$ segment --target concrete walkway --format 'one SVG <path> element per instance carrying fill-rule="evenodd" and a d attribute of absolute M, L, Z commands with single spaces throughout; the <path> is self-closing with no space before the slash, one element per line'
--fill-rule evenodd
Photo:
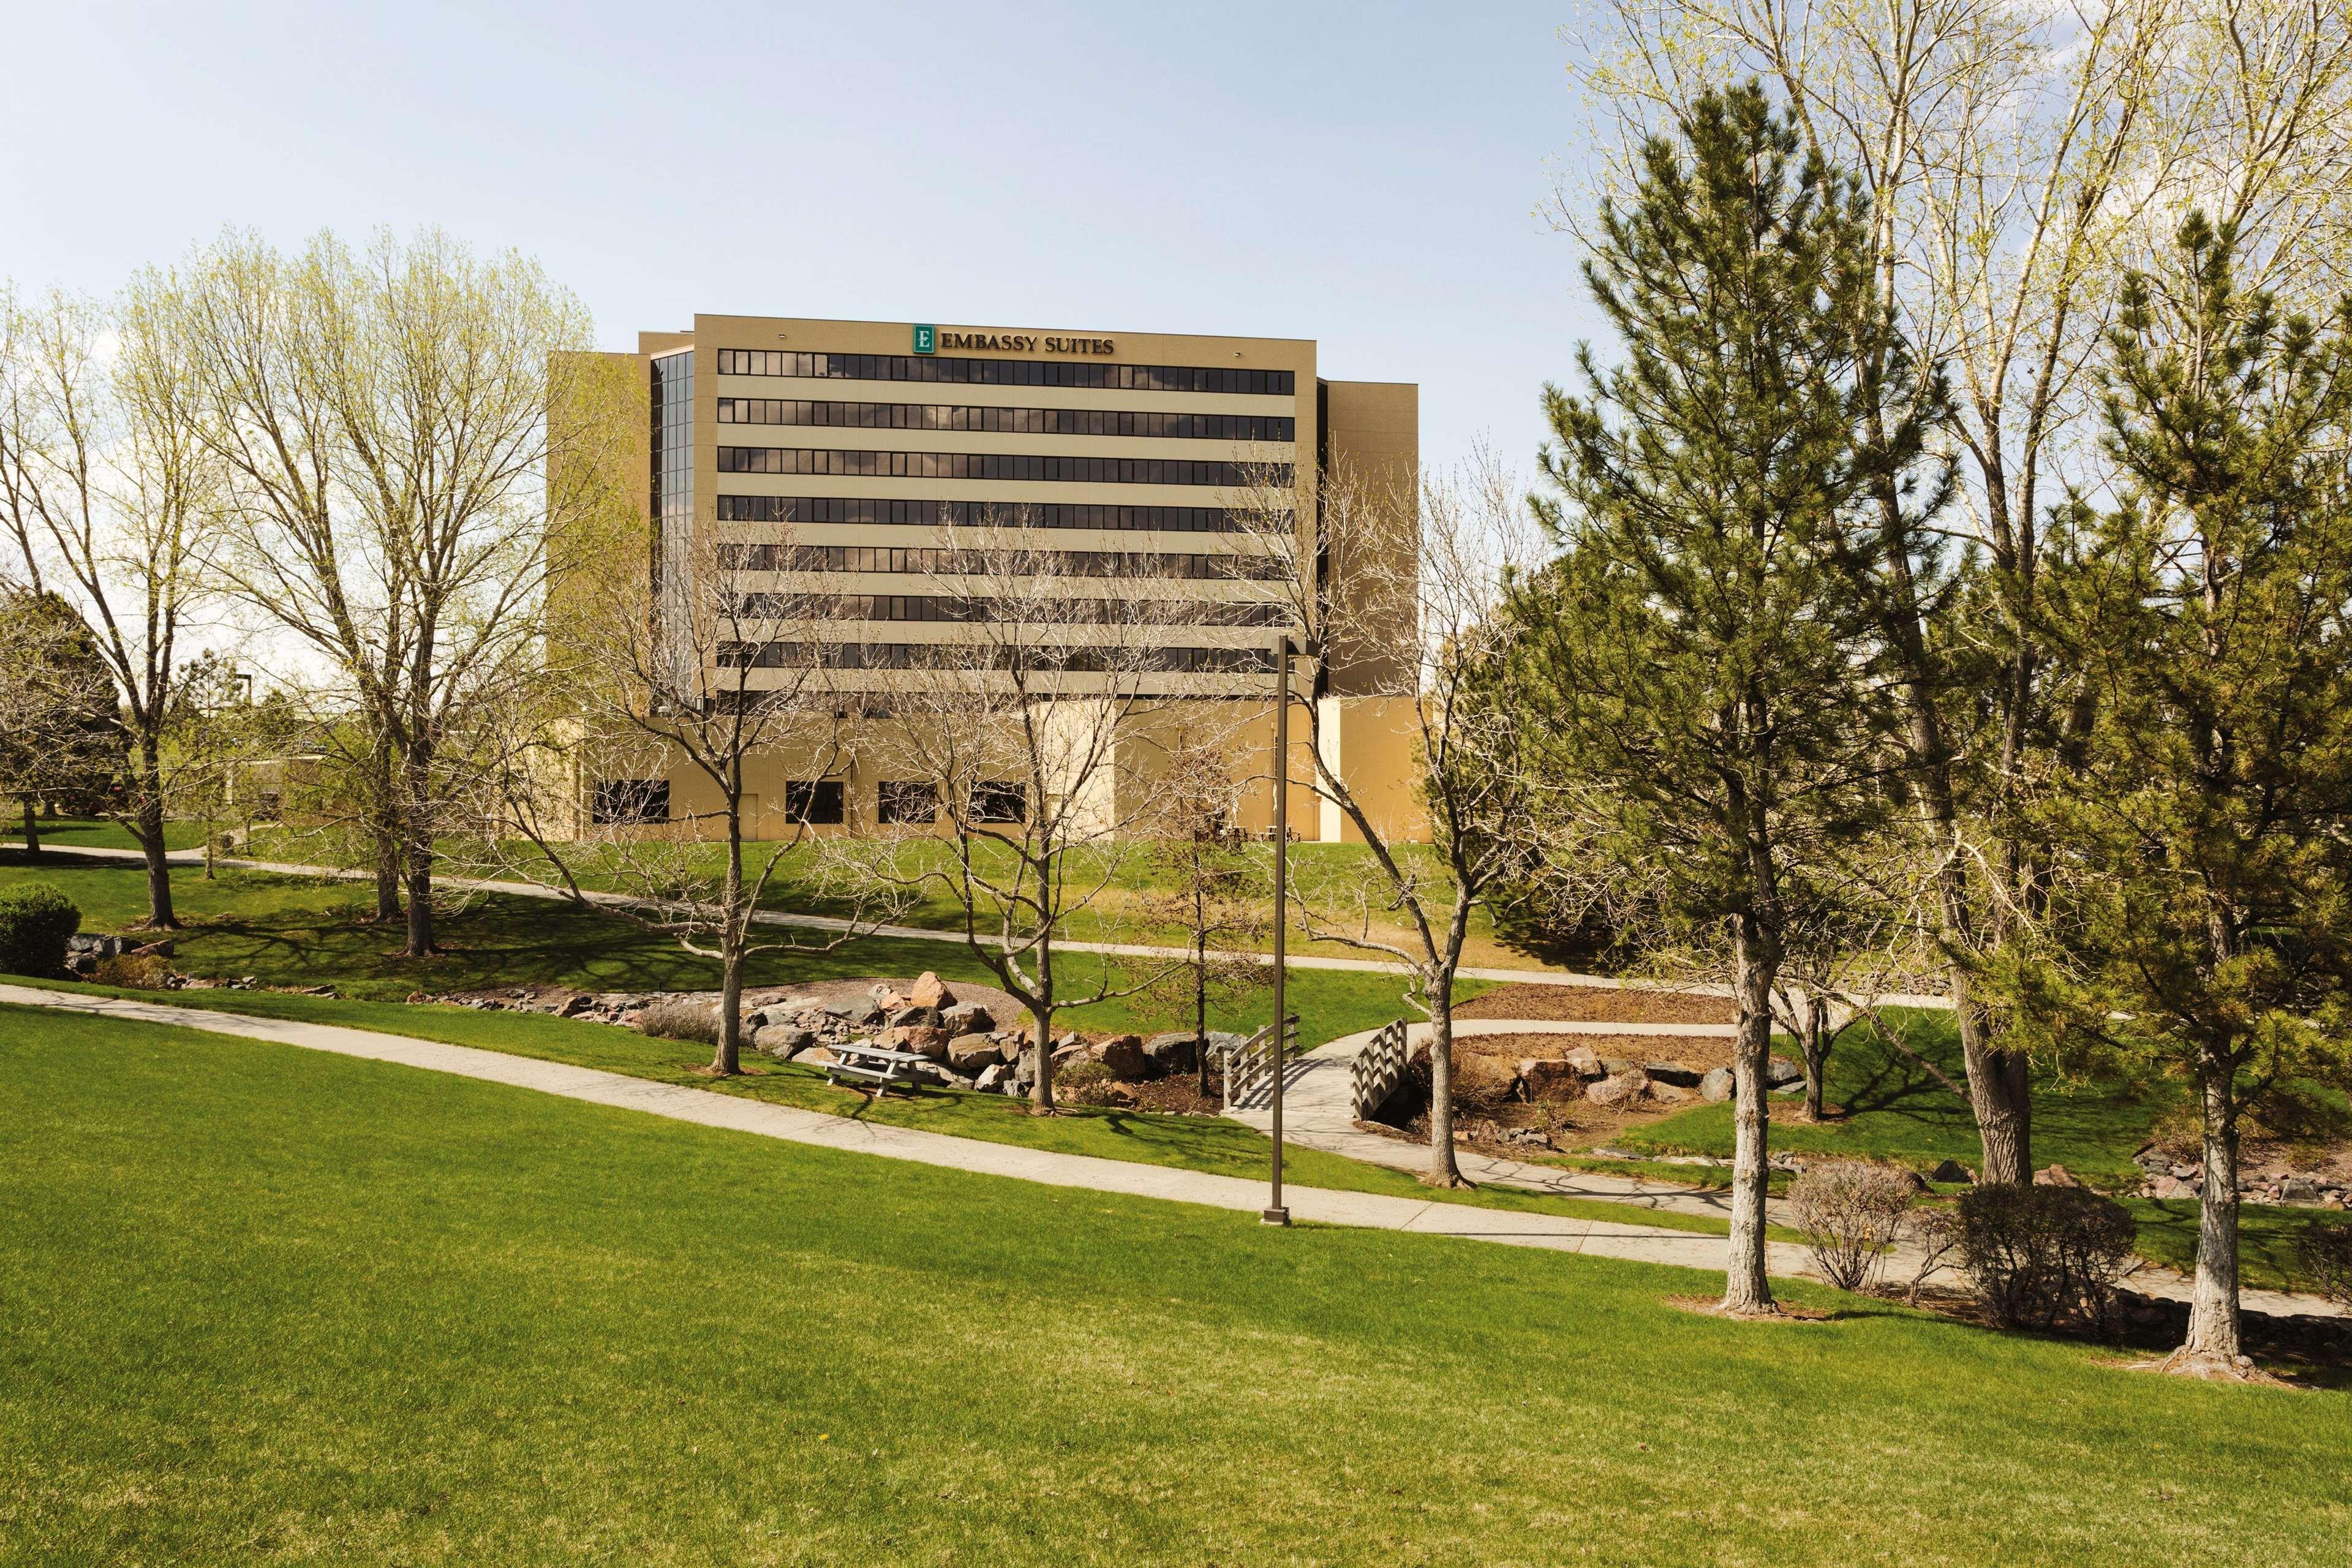
<path fill-rule="evenodd" d="M 1556 969 L 1465 967 L 1457 972 L 1461 979 L 1605 988 L 1643 988 L 1639 982 Z M 241 869 L 344 880 L 373 880 L 372 871 L 216 856 L 215 865 Z M 569 901 L 569 894 L 543 885 L 510 880 L 436 876 L 436 885 L 451 889 Z M 1173 961 L 1189 960 L 1190 949 L 1152 945 L 1064 941 L 1055 946 L 1065 952 Z M 1286 956 L 1289 968 L 1404 975 L 1405 967 L 1391 961 L 1295 953 Z M 837 932 L 852 930 L 852 922 L 830 917 L 763 910 L 755 917 L 761 924 Z M 964 945 L 961 932 L 899 925 L 865 927 L 867 935 Z M 131 860 L 143 859 L 141 851 L 59 842 L 44 847 L 58 853 Z M 1948 998 L 1890 993 L 1872 999 L 1879 1005 L 1948 1008 Z M 202 864 L 201 849 L 171 851 L 166 859 L 178 864 Z M 583 896 L 602 905 L 635 902 L 619 894 L 591 890 Z M 1695 994 L 1729 995 L 1727 985 L 1689 984 L 1674 988 Z M 1270 955 L 1212 951 L 1213 958 L 1244 957 L 1270 965 Z M 0 832 L 0 842 L 21 841 L 21 832 Z"/>
<path fill-rule="evenodd" d="M 1268 1195 L 1263 1183 L 1178 1169 L 971 1140 L 756 1101 L 747 1098 L 491 1051 L 334 1026 L 230 1015 L 155 1002 L 85 995 L 16 985 L 0 985 L 0 1001 L 131 1021 L 179 1026 L 440 1072 L 761 1136 L 976 1173 L 1253 1213 L 1262 1210 Z M 1631 1260 L 1719 1269 L 1726 1266 L 1727 1239 L 1625 1224 L 1497 1210 L 1463 1204 L 1286 1185 L 1285 1199 L 1296 1220 L 1479 1240 Z M 1809 1274 L 1811 1263 L 1801 1248 L 1775 1245 L 1767 1262 L 1776 1275 Z"/>
<path fill-rule="evenodd" d="M 1352 1101 L 1350 1067 L 1378 1031 L 1368 1031 L 1334 1041 L 1286 1063 L 1283 1077 L 1285 1140 L 1349 1158 L 1418 1173 L 1428 1168 L 1427 1144 L 1364 1131 L 1357 1125 Z M 1489 1156 L 1457 1148 L 1456 1166 L 1470 1181 L 1563 1196 L 1611 1202 L 1645 1209 L 1730 1219 L 1731 1193 L 1727 1189 L 1685 1188 L 1637 1178 Z M 1669 1037 L 1734 1033 L 1728 1026 L 1456 1019 L 1454 1036 L 1601 1033 Z M 2244 1309 L 2273 1315 L 2352 1316 L 2326 1298 L 2243 1288 L 2240 1295 Z M 2144 1264 L 2127 1278 L 2130 1288 L 2150 1297 L 2189 1300 L 2194 1280 L 2168 1268 Z M 1270 1134 L 1270 1088 L 1234 1104 L 1227 1116 Z M 1921 1254 L 1899 1243 L 1887 1258 L 1886 1278 L 1906 1281 L 1916 1272 Z M 1785 1199 L 1767 1199 L 1768 1221 L 1789 1225 Z M 1787 1268 L 1776 1255 L 1772 1270 L 1819 1276 L 1806 1257 L 1801 1267 Z M 1412 1025 L 1409 1041 L 1426 1043 L 1428 1025 Z M 1777 1253 L 1801 1253 L 1801 1249 L 1774 1244 Z M 1718 1250 L 1714 1267 L 1724 1267 L 1724 1252 Z"/>

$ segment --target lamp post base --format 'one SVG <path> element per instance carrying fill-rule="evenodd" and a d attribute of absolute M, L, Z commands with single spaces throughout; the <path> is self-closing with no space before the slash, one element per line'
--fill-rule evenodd
<path fill-rule="evenodd" d="M 1283 1207 L 1269 1207 L 1261 1212 L 1262 1223 L 1268 1226 L 1287 1226 L 1291 1224 L 1289 1209 Z"/>

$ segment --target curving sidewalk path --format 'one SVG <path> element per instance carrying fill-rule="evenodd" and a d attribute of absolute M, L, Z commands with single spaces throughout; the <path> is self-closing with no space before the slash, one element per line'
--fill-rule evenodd
<path fill-rule="evenodd" d="M 1353 1114 L 1350 1066 L 1377 1030 L 1339 1038 L 1286 1063 L 1283 1077 L 1285 1140 L 1353 1159 L 1419 1173 L 1428 1163 L 1426 1144 L 1362 1131 Z M 1684 1188 L 1645 1180 L 1456 1151 L 1456 1167 L 1472 1181 L 1564 1196 L 1623 1204 L 1633 1207 L 1730 1219 L 1729 1190 Z M 1560 1022 L 1456 1019 L 1455 1037 L 1499 1034 L 1604 1034 L 1682 1037 L 1733 1035 L 1731 1026 Z M 2273 1315 L 2352 1316 L 2326 1298 L 2245 1288 L 2240 1294 L 2243 1308 Z M 2145 1264 L 2128 1278 L 2131 1288 L 2147 1296 L 2188 1301 L 2193 1293 L 2193 1279 L 2168 1269 Z M 1228 1110 L 1229 1118 L 1271 1133 L 1270 1100 L 1261 1091 Z M 1771 1243 L 1773 1272 L 1819 1276 L 1801 1248 Z M 1888 1258 L 1888 1276 L 1907 1280 L 1921 1255 L 1899 1244 Z M 1788 1225 L 1785 1199 L 1767 1199 L 1768 1219 Z M 1723 1268 L 1728 1243 L 1713 1237 L 1717 1249 L 1713 1267 Z M 1425 1043 L 1430 1026 L 1412 1025 L 1410 1042 Z M 1781 1254 L 1795 1254 L 1800 1262 L 1790 1266 Z"/>
<path fill-rule="evenodd" d="M 1253 1213 L 1263 1210 L 1268 1194 L 1259 1181 L 971 1140 L 761 1102 L 745 1098 L 498 1052 L 335 1026 L 223 1014 L 161 1003 L 54 992 L 36 987 L 0 984 L 0 1001 L 142 1023 L 172 1025 L 436 1071 L 780 1140 L 976 1173 Z M 1631 1260 L 1720 1270 L 1726 1266 L 1727 1239 L 1627 1224 L 1497 1210 L 1454 1203 L 1285 1184 L 1285 1198 L 1296 1220 L 1477 1240 Z M 1775 1245 L 1768 1261 L 1776 1275 L 1811 1274 L 1810 1260 L 1800 1247 Z"/>

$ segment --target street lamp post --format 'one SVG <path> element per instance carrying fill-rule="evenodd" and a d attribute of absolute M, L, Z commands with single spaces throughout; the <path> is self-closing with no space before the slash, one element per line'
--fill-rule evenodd
<path fill-rule="evenodd" d="M 1261 1217 L 1266 1225 L 1287 1226 L 1291 1220 L 1282 1193 L 1285 1037 L 1286 1032 L 1285 985 L 1286 974 L 1288 719 L 1292 641 L 1286 632 L 1275 638 L 1275 746 L 1273 836 L 1274 839 L 1273 1017 L 1269 1045 L 1271 1073 L 1271 1189 L 1269 1205 Z"/>

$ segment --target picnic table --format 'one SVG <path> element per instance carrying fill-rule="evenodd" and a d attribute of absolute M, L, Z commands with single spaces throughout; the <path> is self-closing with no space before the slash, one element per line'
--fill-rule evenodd
<path fill-rule="evenodd" d="M 893 1086 L 912 1088 L 917 1081 L 916 1068 L 929 1064 L 929 1058 L 919 1054 L 889 1049 L 865 1041 L 830 1047 L 833 1060 L 826 1068 L 827 1082 L 840 1086 L 845 1076 L 870 1082 L 882 1090 Z"/>

